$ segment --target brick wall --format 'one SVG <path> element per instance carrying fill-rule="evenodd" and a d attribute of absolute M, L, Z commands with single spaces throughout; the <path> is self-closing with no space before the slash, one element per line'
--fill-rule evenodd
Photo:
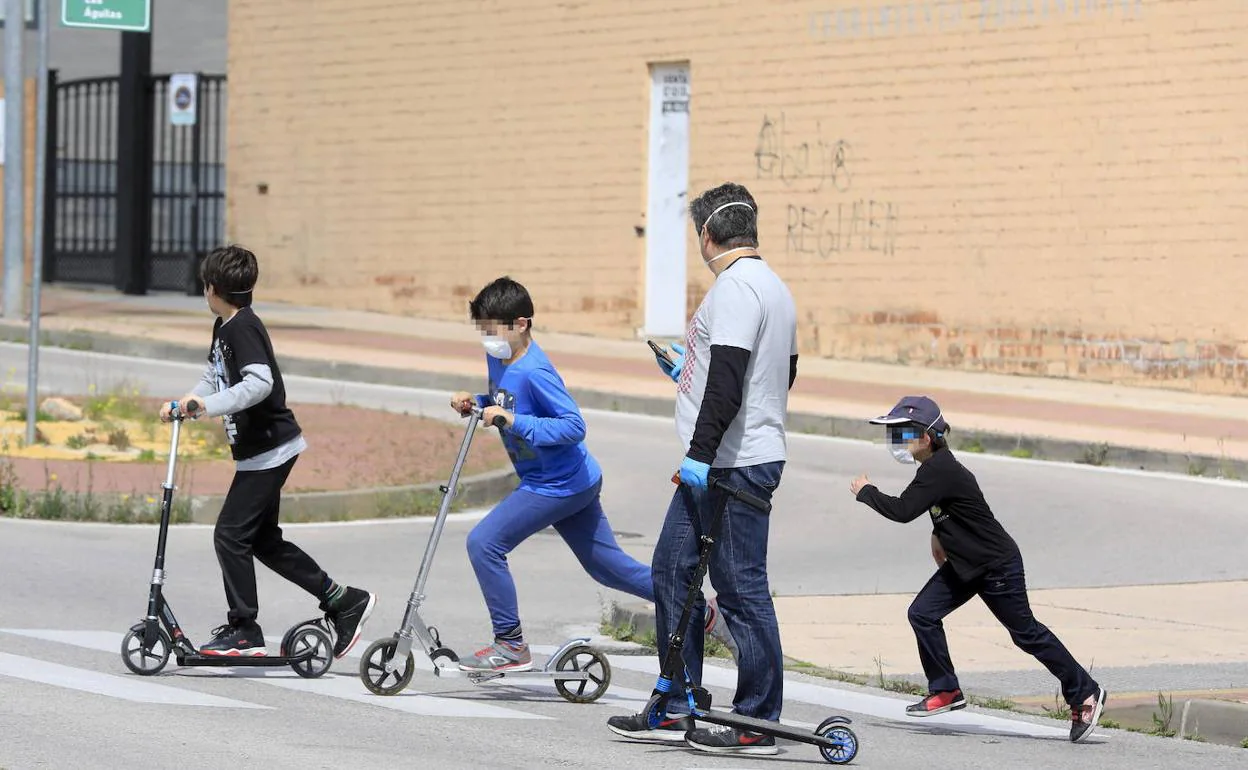
<path fill-rule="evenodd" d="M 729 178 L 747 184 L 759 199 L 762 251 L 790 283 L 799 302 L 803 351 L 827 356 L 1148 383 L 1169 387 L 1248 393 L 1248 332 L 1239 301 L 1248 276 L 1248 5 L 1236 0 L 775 0 L 765 3 L 651 0 L 623 3 L 430 0 L 417 4 L 392 0 L 236 0 L 230 3 L 229 235 L 259 250 L 269 298 L 463 319 L 468 296 L 496 275 L 507 272 L 531 287 L 544 328 L 631 337 L 642 321 L 644 242 L 633 230 L 645 218 L 649 62 L 691 61 L 691 195 Z M 710 283 L 689 233 L 690 311 Z"/>

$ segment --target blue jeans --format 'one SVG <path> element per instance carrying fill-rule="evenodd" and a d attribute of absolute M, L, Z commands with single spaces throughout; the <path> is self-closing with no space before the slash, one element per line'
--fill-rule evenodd
<path fill-rule="evenodd" d="M 598 583 L 652 601 L 654 597 L 650 568 L 625 553 L 618 545 L 600 503 L 601 480 L 581 493 L 564 497 L 545 496 L 518 488 L 500 502 L 470 533 L 467 539 L 467 550 L 491 617 L 494 634 L 498 636 L 508 633 L 520 625 L 516 588 L 508 568 L 506 555 L 533 534 L 551 526 L 561 535 L 588 574 Z"/>
<path fill-rule="evenodd" d="M 652 566 L 656 607 L 656 627 L 660 666 L 666 659 L 669 637 L 678 622 L 699 557 L 699 538 L 710 528 L 714 506 L 726 505 L 718 537 L 711 551 L 708 573 L 729 630 L 738 647 L 738 684 L 733 703 L 735 713 L 767 720 L 779 720 L 783 695 L 783 657 L 778 624 L 770 592 L 766 569 L 769 515 L 717 492 L 695 496 L 684 484 L 673 494 L 654 554 Z M 780 482 L 784 461 L 731 469 L 712 468 L 709 475 L 769 501 Z M 685 637 L 682 655 L 691 683 L 700 685 L 702 673 L 705 601 L 698 595 Z M 680 671 L 675 674 L 669 711 L 682 714 L 688 710 Z"/>

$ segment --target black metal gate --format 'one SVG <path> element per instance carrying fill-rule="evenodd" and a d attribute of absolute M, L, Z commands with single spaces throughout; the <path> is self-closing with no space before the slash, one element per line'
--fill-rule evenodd
<path fill-rule="evenodd" d="M 49 244 L 44 272 L 47 281 L 115 285 L 117 277 L 117 138 L 119 77 L 90 78 L 59 83 L 50 72 L 49 147 L 45 232 L 45 243 Z M 152 76 L 147 88 L 154 118 L 151 164 L 151 243 L 147 282 L 151 289 L 198 292 L 197 265 L 202 255 L 219 244 L 224 236 L 224 142 L 226 82 L 225 75 L 199 75 L 195 125 L 172 126 L 168 113 L 168 75 Z"/>

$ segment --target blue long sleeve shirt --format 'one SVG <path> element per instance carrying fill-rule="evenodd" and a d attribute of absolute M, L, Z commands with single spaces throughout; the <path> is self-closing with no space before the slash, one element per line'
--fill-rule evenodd
<path fill-rule="evenodd" d="M 502 440 L 520 480 L 520 488 L 546 496 L 563 497 L 581 493 L 601 480 L 601 469 L 584 444 L 586 427 L 579 409 L 553 365 L 535 341 L 531 341 L 525 355 L 508 366 L 500 360 L 487 355 L 490 401 L 514 414 L 513 426 L 501 432 Z"/>

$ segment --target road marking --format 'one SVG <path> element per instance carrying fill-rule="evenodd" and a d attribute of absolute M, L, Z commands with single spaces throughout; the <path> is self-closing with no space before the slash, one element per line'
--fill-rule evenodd
<path fill-rule="evenodd" d="M 233 668 L 227 667 L 187 667 L 181 670 L 190 675 L 230 671 L 231 678 L 244 679 L 290 690 L 352 701 L 423 716 L 459 718 L 479 718 L 544 720 L 551 718 L 474 701 L 468 698 L 438 697 L 409 687 L 397 696 L 378 696 L 368 692 L 359 678 L 357 666 L 330 671 L 319 679 L 304 679 L 287 667 L 259 668 Z M 72 645 L 93 650 L 119 653 L 123 634 L 105 631 L 73 631 L 46 629 L 0 629 L 1 632 Z M 272 652 L 276 652 L 281 637 L 265 637 Z M 359 644 L 344 660 L 358 658 Z M 420 667 L 418 655 L 416 673 L 433 673 Z M 130 681 L 123 677 L 112 677 L 124 682 Z M 170 660 L 170 668 L 176 667 L 176 661 Z M 335 661 L 335 666 L 342 666 L 344 661 Z"/>
<path fill-rule="evenodd" d="M 22 656 L 0 653 L 0 675 L 139 703 L 226 708 L 271 709 L 268 707 L 153 683 L 57 664 Z"/>
<path fill-rule="evenodd" d="M 786 675 L 784 687 L 786 699 L 889 720 L 940 727 L 948 727 L 1040 738 L 1068 738 L 1068 731 L 1018 720 L 1014 720 L 973 712 L 953 712 L 919 720 L 905 715 L 904 708 L 910 701 L 797 681 Z M 617 656 L 612 659 L 612 667 L 658 676 L 658 664 L 655 656 Z M 737 678 L 736 670 L 708 663 L 704 667 L 703 680 L 705 685 L 735 690 Z M 533 647 L 534 652 L 553 652 L 555 648 Z M 800 725 L 809 729 L 815 725 Z"/>
<path fill-rule="evenodd" d="M 263 672 L 263 676 L 246 677 L 265 684 L 301 692 L 309 692 L 321 696 L 341 699 L 422 716 L 454 718 L 481 718 L 546 720 L 552 717 L 529 713 L 478 702 L 465 698 L 438 697 L 409 687 L 394 696 L 374 695 L 366 690 L 358 675 L 328 673 L 317 679 L 304 679 L 290 670 L 270 669 Z"/>

